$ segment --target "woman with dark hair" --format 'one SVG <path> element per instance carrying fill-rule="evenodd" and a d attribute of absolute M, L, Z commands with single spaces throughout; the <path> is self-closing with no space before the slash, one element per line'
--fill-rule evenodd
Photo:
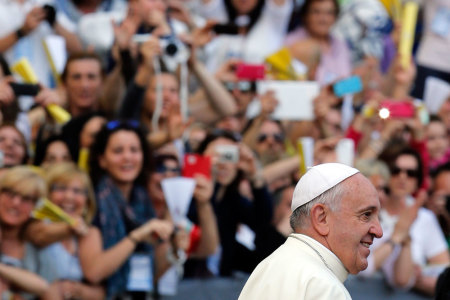
<path fill-rule="evenodd" d="M 214 71 L 231 57 L 237 58 L 249 63 L 262 63 L 265 57 L 279 49 L 282 45 L 285 34 L 287 30 L 288 19 L 293 7 L 293 2 L 288 0 L 252 0 L 248 1 L 236 0 L 203 0 L 203 5 L 200 9 L 200 14 L 207 19 L 212 19 L 222 23 L 227 23 L 235 25 L 239 27 L 243 34 L 235 35 L 224 34 L 217 37 L 206 47 L 207 61 L 207 67 Z"/>
<path fill-rule="evenodd" d="M 144 135 L 137 122 L 128 121 L 110 121 L 99 132 L 90 152 L 90 174 L 95 187 L 97 203 L 97 214 L 93 222 L 99 230 L 91 230 L 80 242 L 80 262 L 86 278 L 93 283 L 99 283 L 106 279 L 107 299 L 120 299 L 130 296 L 134 299 L 145 299 L 147 292 L 151 291 L 152 279 L 157 279 L 170 265 L 166 258 L 170 250 L 167 241 L 173 230 L 173 224 L 169 221 L 157 219 L 149 197 L 145 188 L 146 178 L 150 168 L 150 157 L 151 153 L 147 146 Z M 148 283 L 146 287 L 136 287 L 137 278 L 132 276 L 136 266 L 145 271 L 147 278 L 138 278 Z"/>
<path fill-rule="evenodd" d="M 25 138 L 22 134 L 17 127 L 11 124 L 4 124 L 0 126 L 0 151 L 2 158 L 0 168 L 0 174 L 8 168 L 24 164 L 26 164 L 28 159 L 28 151 L 26 142 Z"/>
<path fill-rule="evenodd" d="M 286 44 L 291 50 L 293 56 L 304 63 L 309 64 L 299 57 L 303 55 L 306 40 L 318 47 L 319 64 L 315 73 L 315 80 L 319 81 L 322 85 L 328 84 L 340 78 L 349 76 L 351 73 L 351 66 L 350 53 L 348 48 L 344 41 L 340 41 L 331 35 L 331 29 L 339 15 L 339 5 L 337 0 L 305 0 L 301 9 L 293 13 L 291 17 L 290 30 L 293 30 L 288 35 L 286 39 Z"/>
<path fill-rule="evenodd" d="M 380 219 L 383 230 L 383 237 L 374 242 L 373 248 L 375 269 L 382 268 L 390 285 L 401 288 L 414 289 L 427 294 L 433 295 L 437 279 L 436 272 L 438 266 L 442 268 L 450 263 L 450 257 L 445 239 L 436 217 L 432 212 L 422 206 L 426 198 L 425 191 L 417 191 L 423 180 L 423 169 L 421 157 L 413 148 L 403 148 L 394 155 L 392 160 L 388 163 L 391 175 L 388 185 L 389 194 L 380 212 Z M 377 250 L 384 246 L 383 254 Z M 430 272 L 430 266 L 434 267 L 434 271 Z M 368 270 L 370 266 L 370 258 Z"/>
<path fill-rule="evenodd" d="M 242 228 L 240 224 L 245 224 L 256 233 L 255 244 L 257 244 L 261 233 L 261 229 L 271 222 L 272 214 L 272 198 L 268 191 L 253 153 L 249 148 L 239 142 L 241 138 L 228 131 L 217 130 L 209 134 L 199 147 L 199 153 L 211 157 L 212 177 L 215 183 L 213 196 L 211 200 L 217 220 L 220 240 L 220 248 L 208 263 L 209 271 L 215 275 L 230 276 L 233 270 L 239 270 L 250 272 L 259 262 L 254 253 L 237 242 L 236 236 Z M 199 273 L 202 261 L 197 261 L 195 265 L 186 265 L 187 271 Z M 195 223 L 197 218 L 195 203 L 190 207 L 190 217 Z"/>
<path fill-rule="evenodd" d="M 39 166 L 45 167 L 51 164 L 65 162 L 72 162 L 72 157 L 68 145 L 61 136 L 51 136 L 41 143 L 37 144 L 34 159 L 34 165 Z"/>

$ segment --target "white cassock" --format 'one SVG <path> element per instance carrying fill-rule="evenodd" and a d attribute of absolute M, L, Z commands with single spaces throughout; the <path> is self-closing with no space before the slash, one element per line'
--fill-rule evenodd
<path fill-rule="evenodd" d="M 261 300 L 266 299 L 268 300 L 279 299 L 287 300 L 292 299 L 305 299 L 316 300 L 325 299 L 336 300 L 351 299 L 350 295 L 342 283 L 347 279 L 348 273 L 339 258 L 324 246 L 315 240 L 305 235 L 299 234 L 291 234 L 283 245 L 281 246 L 258 265 L 249 278 L 240 295 L 239 300 L 245 300 L 256 299 Z"/>

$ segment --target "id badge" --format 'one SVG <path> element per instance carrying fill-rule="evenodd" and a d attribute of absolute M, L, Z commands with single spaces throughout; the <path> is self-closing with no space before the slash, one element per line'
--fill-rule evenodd
<path fill-rule="evenodd" d="M 130 259 L 130 270 L 128 278 L 127 289 L 129 291 L 153 291 L 153 282 L 152 265 L 151 260 L 149 255 L 139 254 L 133 254 Z"/>
<path fill-rule="evenodd" d="M 446 8 L 440 7 L 437 11 L 435 16 L 432 21 L 431 26 L 431 30 L 436 34 L 443 37 L 447 37 L 450 31 L 450 9 Z"/>
<path fill-rule="evenodd" d="M 175 296 L 177 292 L 177 288 L 179 279 L 176 266 L 172 266 L 171 268 L 167 270 L 164 274 L 158 281 L 158 290 L 161 295 L 166 296 Z"/>

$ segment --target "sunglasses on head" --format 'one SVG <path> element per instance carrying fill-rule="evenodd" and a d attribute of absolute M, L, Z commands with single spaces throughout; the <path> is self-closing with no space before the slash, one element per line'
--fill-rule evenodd
<path fill-rule="evenodd" d="M 396 166 L 394 166 L 391 171 L 391 174 L 394 176 L 398 175 L 402 172 L 404 172 L 406 173 L 408 177 L 414 178 L 418 178 L 419 174 L 419 171 L 416 169 L 412 169 L 400 168 Z"/>
<path fill-rule="evenodd" d="M 270 136 L 273 138 L 276 142 L 281 143 L 284 141 L 284 137 L 283 135 L 279 133 L 274 133 L 276 134 L 260 134 L 257 139 L 259 143 L 266 141 Z"/>
<path fill-rule="evenodd" d="M 112 120 L 106 124 L 106 128 L 109 130 L 114 130 L 121 126 L 125 126 L 124 125 L 135 129 L 138 128 L 139 128 L 139 122 L 135 120 Z"/>

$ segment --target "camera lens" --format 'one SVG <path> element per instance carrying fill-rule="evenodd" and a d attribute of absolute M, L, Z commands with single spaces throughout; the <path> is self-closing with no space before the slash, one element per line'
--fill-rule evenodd
<path fill-rule="evenodd" d="M 165 51 L 167 55 L 172 56 L 173 56 L 177 53 L 178 49 L 178 47 L 173 43 L 169 43 L 166 47 Z"/>

